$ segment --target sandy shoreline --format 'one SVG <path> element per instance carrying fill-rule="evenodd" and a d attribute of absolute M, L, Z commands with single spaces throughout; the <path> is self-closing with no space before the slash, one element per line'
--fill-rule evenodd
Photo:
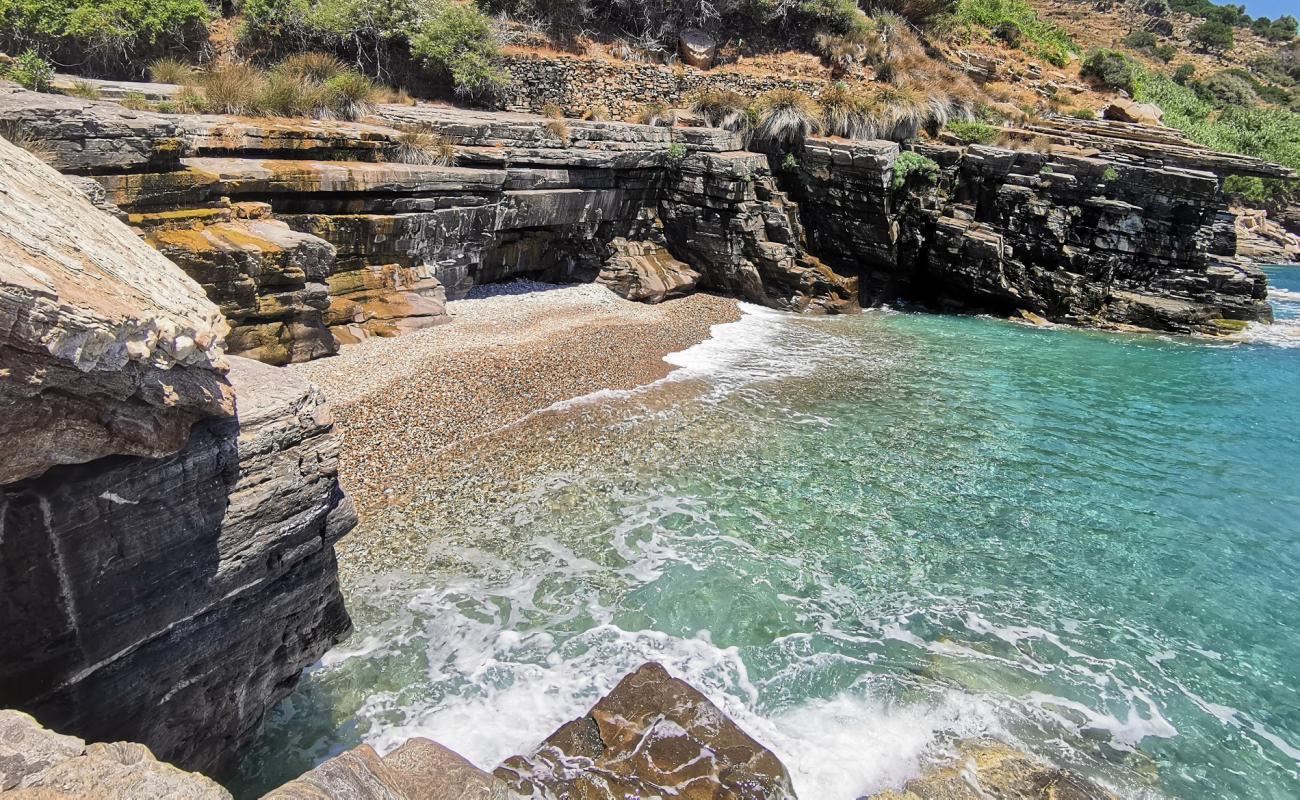
<path fill-rule="evenodd" d="M 741 314 L 734 300 L 700 293 L 654 306 L 622 300 L 603 286 L 592 284 L 450 303 L 452 323 L 390 339 L 372 339 L 346 349 L 338 356 L 289 367 L 320 386 L 333 405 L 337 433 L 342 438 L 341 481 L 360 511 L 363 523 L 339 544 L 340 563 L 350 573 L 350 554 L 367 552 L 386 526 L 378 521 L 428 491 L 428 481 L 461 457 L 472 442 L 553 404 L 604 389 L 628 389 L 656 381 L 672 370 L 662 357 L 706 340 L 713 325 L 738 320 Z"/>

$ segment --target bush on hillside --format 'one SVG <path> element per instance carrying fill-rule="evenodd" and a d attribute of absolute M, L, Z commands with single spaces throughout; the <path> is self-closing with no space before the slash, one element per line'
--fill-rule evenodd
<path fill-rule="evenodd" d="M 423 62 L 426 66 L 448 77 L 458 94 L 472 96 L 484 95 L 498 88 L 504 79 L 493 64 L 498 52 L 490 20 L 475 7 L 446 3 L 422 21 L 410 41 L 412 55 Z"/>
<path fill-rule="evenodd" d="M 1178 66 L 1172 74 L 1172 80 L 1179 85 L 1186 85 L 1194 75 L 1196 70 L 1194 65 L 1190 63 L 1183 63 Z"/>
<path fill-rule="evenodd" d="M 1234 34 L 1231 26 L 1217 21 L 1207 21 L 1194 28 L 1189 34 L 1189 39 L 1203 50 L 1211 52 L 1229 50 L 1234 44 Z"/>
<path fill-rule="evenodd" d="M 60 63 L 79 72 L 111 74 L 135 77 L 142 74 L 142 67 L 149 59 L 173 53 L 195 52 L 205 46 L 208 24 L 215 15 L 205 0 L 0 0 L 0 50 L 16 52 L 33 47 Z"/>
<path fill-rule="evenodd" d="M 988 144 L 997 140 L 999 136 L 999 130 L 993 126 L 981 121 L 974 121 L 952 120 L 945 129 L 964 144 Z"/>
<path fill-rule="evenodd" d="M 1146 74 L 1138 83 L 1137 100 L 1157 104 L 1164 112 L 1164 123 L 1180 130 L 1195 142 L 1217 150 L 1259 157 L 1300 170 L 1300 114 L 1273 107 L 1230 105 L 1219 111 L 1191 88 L 1182 86 L 1163 76 Z M 1225 187 L 1257 207 L 1277 207 L 1300 200 L 1300 186 L 1294 181 L 1229 178 Z"/>
<path fill-rule="evenodd" d="M 1203 98 L 1217 106 L 1243 105 L 1257 102 L 1258 97 L 1250 81 L 1241 75 L 1226 71 L 1221 71 L 1212 75 L 1194 88 Z"/>
<path fill-rule="evenodd" d="M 1171 61 L 1177 54 L 1177 50 L 1173 45 L 1160 43 L 1155 33 L 1145 30 L 1133 30 L 1123 38 L 1123 42 L 1126 46 L 1134 50 L 1151 56 L 1166 62 Z"/>
<path fill-rule="evenodd" d="M 1134 94 L 1139 75 L 1140 67 L 1129 57 L 1116 51 L 1105 49 L 1091 51 L 1081 64 L 1080 75 L 1085 78 L 1091 79 L 1102 86 L 1107 88 L 1124 90 L 1130 94 Z"/>

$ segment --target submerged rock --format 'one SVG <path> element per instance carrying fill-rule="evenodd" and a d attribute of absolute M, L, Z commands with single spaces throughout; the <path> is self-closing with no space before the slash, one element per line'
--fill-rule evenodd
<path fill-rule="evenodd" d="M 749 736 L 699 692 L 681 680 L 672 678 L 660 664 L 649 663 L 627 676 L 585 716 L 567 723 L 546 740 L 533 755 L 508 758 L 494 773 L 524 795 L 577 798 L 671 797 L 686 800 L 787 800 L 795 797 L 788 772 L 776 756 Z"/>
<path fill-rule="evenodd" d="M 981 742 L 965 745 L 954 762 L 906 783 L 901 791 L 887 791 L 862 800 L 1116 800 L 1115 794 L 1071 772 L 1059 769 L 998 743 Z"/>

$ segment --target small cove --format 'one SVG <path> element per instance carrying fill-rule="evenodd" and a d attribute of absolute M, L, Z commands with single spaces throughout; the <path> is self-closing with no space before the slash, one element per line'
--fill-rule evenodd
<path fill-rule="evenodd" d="M 355 578 L 344 587 L 358 632 L 324 659 L 269 719 L 235 789 L 254 794 L 362 741 L 386 750 L 409 736 L 429 735 L 489 769 L 582 712 L 625 673 L 651 658 L 700 688 L 786 761 L 802 798 L 839 800 L 896 786 L 967 737 L 992 736 L 1094 777 L 1125 797 L 1290 798 L 1300 780 L 1300 543 L 1300 271 L 1272 270 L 1277 326 L 1251 329 L 1244 343 L 1036 328 L 994 319 L 880 311 L 832 319 L 800 318 L 754 309 L 703 344 L 670 358 L 681 368 L 673 379 L 634 393 L 569 404 L 487 442 L 438 481 L 483 482 L 482 501 L 396 511 L 383 522 L 413 543 L 415 569 Z M 531 437 L 540 447 L 520 448 L 510 437 Z"/>

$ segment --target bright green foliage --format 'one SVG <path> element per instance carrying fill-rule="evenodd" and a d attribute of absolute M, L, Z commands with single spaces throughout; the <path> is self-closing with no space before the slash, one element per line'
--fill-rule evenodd
<path fill-rule="evenodd" d="M 1106 88 L 1121 89 L 1133 95 L 1142 68 L 1132 59 L 1120 52 L 1106 49 L 1099 49 L 1091 52 L 1084 60 L 1080 69 L 1080 76 L 1094 80 Z"/>
<path fill-rule="evenodd" d="M 972 144 L 976 143 L 987 144 L 996 140 L 999 134 L 998 129 L 993 126 L 981 121 L 973 121 L 951 120 L 944 129 L 955 136 L 965 144 Z"/>
<path fill-rule="evenodd" d="M 1287 110 L 1265 106 L 1229 106 L 1219 111 L 1191 88 L 1182 86 L 1163 76 L 1144 74 L 1138 84 L 1136 96 L 1140 101 L 1154 103 L 1163 109 L 1165 123 L 1184 132 L 1194 141 L 1214 149 L 1259 157 L 1300 170 L 1300 115 Z M 1292 182 L 1234 178 L 1227 183 L 1229 188 L 1256 204 L 1272 206 L 1300 197 L 1300 189 Z"/>
<path fill-rule="evenodd" d="M 1231 26 L 1220 21 L 1207 21 L 1194 28 L 1189 34 L 1189 39 L 1206 51 L 1221 51 L 1230 49 L 1234 43 L 1234 34 Z"/>
<path fill-rule="evenodd" d="M 959 0 L 956 12 L 957 22 L 992 30 L 1005 23 L 1014 24 L 1019 30 L 1022 37 L 1033 43 L 1040 54 L 1052 63 L 1062 67 L 1066 64 L 1070 54 L 1078 51 L 1078 47 L 1064 30 L 1048 22 L 1039 19 L 1032 6 L 1024 0 Z"/>
<path fill-rule="evenodd" d="M 1068 116 L 1076 119 L 1085 120 L 1094 120 L 1097 118 L 1097 114 L 1092 108 L 1076 108 L 1068 111 Z"/>
<path fill-rule="evenodd" d="M 939 165 L 933 160 L 914 152 L 906 151 L 899 154 L 895 162 L 891 186 L 896 191 L 901 190 L 913 179 L 928 183 L 933 182 L 939 172 Z"/>
<path fill-rule="evenodd" d="M 679 162 L 685 158 L 687 154 L 687 148 L 682 143 L 674 143 L 669 146 L 667 153 L 670 159 L 675 162 Z"/>
<path fill-rule="evenodd" d="M 1105 168 L 1102 174 L 1102 180 L 1106 182 L 1111 182 L 1119 178 L 1119 172 L 1113 167 L 1109 166 Z"/>
<path fill-rule="evenodd" d="M 27 89 L 36 91 L 47 92 L 51 90 L 51 83 L 54 73 L 54 66 L 33 49 L 28 49 L 16 58 L 14 65 L 6 70 L 0 71 L 0 77 L 13 81 Z"/>
<path fill-rule="evenodd" d="M 240 0 L 239 8 L 244 18 L 243 36 L 256 42 L 284 46 L 294 49 L 314 48 L 331 49 L 347 46 L 363 46 L 402 36 L 417 25 L 419 4 L 414 0 Z"/>
<path fill-rule="evenodd" d="M 204 0 L 0 0 L 0 48 L 37 47 L 55 56 L 61 63 L 111 71 L 139 72 L 145 58 L 170 51 L 192 48 L 202 41 L 214 12 Z"/>
<path fill-rule="evenodd" d="M 432 10 L 420 23 L 410 40 L 411 53 L 427 66 L 448 76 L 459 95 L 480 95 L 491 91 L 501 84 L 503 79 L 494 66 L 494 60 L 498 52 L 490 20 L 474 6 L 464 6 L 449 2 L 435 5 Z"/>

